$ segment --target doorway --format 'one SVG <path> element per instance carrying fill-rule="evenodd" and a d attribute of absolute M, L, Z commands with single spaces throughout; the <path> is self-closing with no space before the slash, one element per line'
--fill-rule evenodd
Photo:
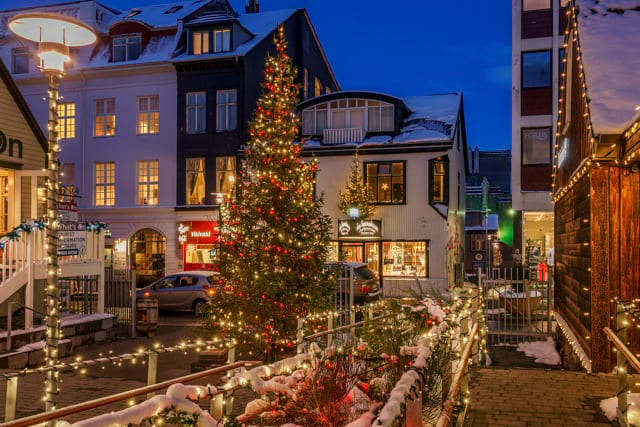
<path fill-rule="evenodd" d="M 131 262 L 136 271 L 136 286 L 141 287 L 154 281 L 164 276 L 166 245 L 166 238 L 159 232 L 152 229 L 146 228 L 136 232 L 130 239 L 131 257 Z"/>

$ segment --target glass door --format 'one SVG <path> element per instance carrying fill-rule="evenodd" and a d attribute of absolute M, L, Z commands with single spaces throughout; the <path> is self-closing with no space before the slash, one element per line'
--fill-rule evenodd
<path fill-rule="evenodd" d="M 364 247 L 363 243 L 342 243 L 342 261 L 351 262 L 364 262 Z"/>

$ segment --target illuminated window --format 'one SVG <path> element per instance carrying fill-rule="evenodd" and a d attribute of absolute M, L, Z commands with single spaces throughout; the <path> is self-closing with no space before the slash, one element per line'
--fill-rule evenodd
<path fill-rule="evenodd" d="M 436 160 L 432 162 L 432 182 L 431 203 L 447 203 L 447 165 L 445 161 L 440 160 Z"/>
<path fill-rule="evenodd" d="M 60 139 L 66 139 L 75 138 L 75 120 L 76 108 L 74 102 L 68 102 L 64 103 L 58 103 L 58 135 Z"/>
<path fill-rule="evenodd" d="M 141 51 L 141 35 L 131 35 L 129 36 L 115 37 L 113 40 L 113 62 L 133 61 L 139 58 Z"/>
<path fill-rule="evenodd" d="M 12 49 L 12 70 L 13 74 L 20 74 L 29 73 L 29 49 L 25 47 L 26 48 L 16 48 Z"/>
<path fill-rule="evenodd" d="M 186 158 L 186 184 L 187 188 L 186 203 L 189 205 L 201 205 L 205 204 L 205 158 L 200 157 L 198 158 Z"/>
<path fill-rule="evenodd" d="M 214 30 L 214 52 L 225 52 L 231 50 L 230 33 L 231 33 L 230 29 L 223 29 L 219 30 Z"/>
<path fill-rule="evenodd" d="M 193 52 L 194 55 L 209 53 L 209 31 L 194 31 L 192 36 Z"/>
<path fill-rule="evenodd" d="M 369 190 L 372 197 L 371 202 L 381 204 L 401 204 L 405 203 L 405 195 L 404 174 L 405 162 L 382 162 L 380 163 L 365 163 L 365 178 Z"/>
<path fill-rule="evenodd" d="M 417 241 L 413 242 L 383 242 L 383 276 L 424 277 L 428 277 L 428 252 L 427 243 L 423 241 Z"/>
<path fill-rule="evenodd" d="M 219 132 L 224 131 L 235 130 L 237 126 L 237 92 L 234 88 L 233 90 L 220 90 L 216 92 L 217 105 L 216 114 L 216 130 Z"/>
<path fill-rule="evenodd" d="M 137 134 L 159 134 L 159 95 L 154 95 L 152 96 L 137 97 Z"/>
<path fill-rule="evenodd" d="M 115 124 L 116 120 L 115 107 L 115 98 L 110 98 L 108 99 L 101 99 L 95 100 L 94 115 L 94 136 L 111 136 L 115 135 Z"/>
<path fill-rule="evenodd" d="M 314 94 L 316 98 L 322 94 L 322 84 L 320 80 L 316 77 L 314 81 Z"/>
<path fill-rule="evenodd" d="M 95 162 L 95 206 L 115 206 L 115 162 Z"/>
<path fill-rule="evenodd" d="M 390 132 L 394 130 L 394 105 L 379 101 L 360 99 L 344 99 L 314 105 L 302 111 L 303 135 L 320 135 L 326 129 L 360 128 L 368 132 Z"/>
<path fill-rule="evenodd" d="M 206 130 L 206 92 L 190 92 L 186 93 L 186 133 L 204 133 Z"/>
<path fill-rule="evenodd" d="M 137 162 L 138 174 L 138 205 L 158 205 L 159 167 L 159 160 L 143 160 Z"/>
<path fill-rule="evenodd" d="M 9 215 L 9 177 L 6 175 L 2 175 L 0 178 L 0 232 L 8 233 Z"/>
<path fill-rule="evenodd" d="M 235 181 L 236 163 L 236 159 L 234 156 L 216 157 L 216 193 L 222 193 L 229 194 L 232 192 Z"/>
<path fill-rule="evenodd" d="M 471 237 L 471 250 L 474 251 L 484 251 L 485 249 L 486 236 L 484 235 L 472 234 Z"/>

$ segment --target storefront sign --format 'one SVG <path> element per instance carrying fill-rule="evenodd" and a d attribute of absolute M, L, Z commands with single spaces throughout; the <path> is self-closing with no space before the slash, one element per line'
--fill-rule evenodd
<path fill-rule="evenodd" d="M 9 157 L 14 157 L 14 148 L 17 148 L 17 157 L 22 159 L 22 143 L 19 139 L 13 138 L 7 138 L 4 133 L 0 129 L 0 154 L 4 154 L 8 147 L 8 153 Z"/>
<path fill-rule="evenodd" d="M 86 236 L 85 225 L 77 222 L 60 222 L 58 234 L 59 241 L 58 242 L 58 256 L 84 255 L 86 252 Z"/>
<path fill-rule="evenodd" d="M 350 237 L 373 238 L 381 238 L 381 220 L 338 220 L 338 236 L 342 238 Z"/>
<path fill-rule="evenodd" d="M 61 222 L 78 222 L 78 217 L 77 204 L 72 202 L 58 202 L 58 220 Z"/>
<path fill-rule="evenodd" d="M 218 223 L 214 221 L 193 221 L 189 222 L 183 222 L 178 224 L 178 237 L 181 244 L 193 243 L 194 244 L 211 244 L 217 241 L 218 228 Z"/>

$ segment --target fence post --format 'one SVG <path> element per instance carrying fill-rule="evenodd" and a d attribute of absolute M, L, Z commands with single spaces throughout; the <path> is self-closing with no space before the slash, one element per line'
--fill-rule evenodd
<path fill-rule="evenodd" d="M 303 351 L 303 327 L 304 321 L 300 316 L 297 320 L 297 333 L 296 337 L 297 347 L 297 354 L 301 354 Z"/>
<path fill-rule="evenodd" d="M 210 413 L 213 418 L 217 421 L 221 421 L 221 420 L 224 415 L 224 394 L 220 393 L 213 397 L 210 402 Z"/>
<path fill-rule="evenodd" d="M 5 422 L 11 421 L 15 419 L 17 402 L 18 375 L 7 379 L 6 390 L 5 416 Z"/>
<path fill-rule="evenodd" d="M 618 387 L 617 396 L 617 417 L 619 425 L 624 426 L 629 425 L 627 421 L 627 413 L 628 407 L 627 396 L 629 389 L 627 378 L 627 361 L 623 353 L 619 350 L 616 351 L 617 359 L 617 383 Z M 627 315 L 622 303 L 616 303 L 616 334 L 622 343 L 627 343 L 627 333 L 626 329 L 627 323 Z"/>
<path fill-rule="evenodd" d="M 225 399 L 224 397 L 225 405 L 225 415 L 231 415 L 233 410 L 233 390 L 225 392 Z M 228 357 L 227 364 L 231 364 L 235 362 L 235 351 L 236 349 L 235 346 L 228 349 Z M 234 373 L 234 369 L 228 370 L 226 375 L 228 380 L 233 377 Z"/>
<path fill-rule="evenodd" d="M 157 375 L 158 357 L 158 353 L 154 351 L 148 352 L 147 381 L 147 385 L 152 385 L 157 383 Z M 156 394 L 153 392 L 147 394 L 147 399 L 151 398 Z"/>
<path fill-rule="evenodd" d="M 332 331 L 333 329 L 333 313 L 330 313 L 328 317 L 327 326 L 327 331 Z M 333 333 L 329 332 L 327 336 L 327 348 L 331 347 L 333 343 Z"/>
<path fill-rule="evenodd" d="M 422 427 L 422 382 L 420 378 L 415 385 L 417 389 L 416 391 L 416 395 L 413 399 L 409 398 L 406 402 L 406 406 L 405 413 L 406 418 L 405 427 Z"/>
<path fill-rule="evenodd" d="M 131 337 L 135 339 L 137 332 L 137 314 L 136 289 L 137 291 L 136 284 L 136 270 L 132 268 L 131 273 Z"/>
<path fill-rule="evenodd" d="M 479 322 L 479 316 L 478 312 L 479 308 L 479 293 L 478 288 L 471 288 L 471 295 L 472 325 L 473 325 Z M 472 346 L 472 363 L 477 364 L 480 358 L 479 354 L 480 344 L 479 346 L 480 329 L 478 329 L 478 339 L 475 340 Z M 470 338 L 473 339 L 473 337 Z"/>

